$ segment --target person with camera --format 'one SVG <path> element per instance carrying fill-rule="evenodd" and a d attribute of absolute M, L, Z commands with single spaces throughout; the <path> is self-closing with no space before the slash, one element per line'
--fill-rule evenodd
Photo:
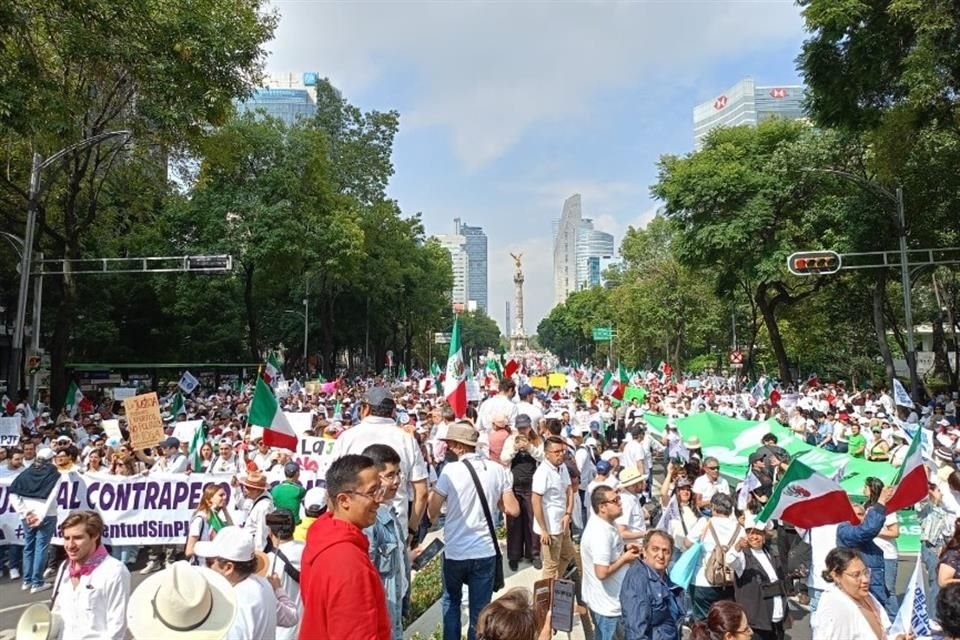
<path fill-rule="evenodd" d="M 500 459 L 509 469 L 513 479 L 513 492 L 519 504 L 520 512 L 516 517 L 510 516 L 506 517 L 507 537 L 507 555 L 510 568 L 515 571 L 518 569 L 520 560 L 524 558 L 531 561 L 536 569 L 542 569 L 540 540 L 533 532 L 532 482 L 537 466 L 543 459 L 543 441 L 534 428 L 532 418 L 524 413 L 519 413 L 515 421 L 516 433 L 509 436 L 504 444 Z"/>

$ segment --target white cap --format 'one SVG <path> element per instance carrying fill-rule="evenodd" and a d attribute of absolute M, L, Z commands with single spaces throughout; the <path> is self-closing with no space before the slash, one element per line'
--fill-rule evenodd
<path fill-rule="evenodd" d="M 604 450 L 600 456 L 601 460 L 609 462 L 612 458 L 618 457 L 618 453 L 612 450 Z"/>
<path fill-rule="evenodd" d="M 325 487 L 315 486 L 307 491 L 302 502 L 305 508 L 313 506 L 325 507 L 327 500 L 327 493 Z"/>
<path fill-rule="evenodd" d="M 42 447 L 36 452 L 36 457 L 45 460 L 50 460 L 54 458 L 55 454 L 51 448 L 47 447 Z"/>
<path fill-rule="evenodd" d="M 252 534 L 237 526 L 227 526 L 220 530 L 213 541 L 198 541 L 194 547 L 194 552 L 197 556 L 205 558 L 219 558 L 236 562 L 250 561 L 254 559 L 254 547 Z"/>

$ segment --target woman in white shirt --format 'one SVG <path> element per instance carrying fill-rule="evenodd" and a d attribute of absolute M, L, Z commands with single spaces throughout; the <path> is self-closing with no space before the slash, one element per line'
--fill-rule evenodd
<path fill-rule="evenodd" d="M 706 560 L 718 543 L 730 549 L 744 533 L 739 523 L 733 516 L 733 500 L 728 494 L 716 493 L 711 499 L 712 516 L 700 519 L 687 535 L 687 544 L 691 545 L 698 541 L 703 541 L 703 561 L 695 574 L 691 588 L 691 606 L 690 610 L 694 620 L 702 620 L 706 617 L 711 606 L 717 601 L 733 599 L 733 586 L 718 587 L 711 585 L 707 579 L 705 570 Z"/>
<path fill-rule="evenodd" d="M 834 549 L 828 554 L 823 577 L 829 584 L 820 599 L 818 607 L 811 620 L 812 640 L 908 640 L 906 635 L 887 636 L 887 631 L 891 623 L 882 605 L 870 593 L 870 570 L 866 567 L 860 554 L 856 550 L 840 547 Z"/>

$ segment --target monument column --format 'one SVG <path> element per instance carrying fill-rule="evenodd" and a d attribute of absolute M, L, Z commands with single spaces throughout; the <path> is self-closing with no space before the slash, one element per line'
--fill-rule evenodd
<path fill-rule="evenodd" d="M 523 288 L 524 278 L 521 261 L 522 253 L 518 255 L 511 254 L 515 262 L 515 272 L 513 280 L 515 285 L 515 298 L 514 302 L 515 310 L 515 325 L 513 333 L 510 337 L 511 351 L 516 352 L 521 352 L 526 351 L 528 347 L 523 322 L 524 317 L 523 302 Z"/>

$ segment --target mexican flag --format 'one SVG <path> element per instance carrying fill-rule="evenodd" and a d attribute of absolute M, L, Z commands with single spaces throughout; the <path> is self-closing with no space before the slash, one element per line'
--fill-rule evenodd
<path fill-rule="evenodd" d="M 272 386 L 275 382 L 279 380 L 281 372 L 281 368 L 275 354 L 271 353 L 268 357 L 266 364 L 261 376 L 266 383 Z"/>
<path fill-rule="evenodd" d="M 189 450 L 189 458 L 192 471 L 199 472 L 202 466 L 202 460 L 200 454 L 201 448 L 205 440 L 206 432 L 204 425 L 201 422 L 197 427 L 191 440 Z"/>
<path fill-rule="evenodd" d="M 663 384 L 667 382 L 671 376 L 672 370 L 671 366 L 665 361 L 661 361 L 658 367 L 658 370 L 661 374 L 659 378 L 660 383 Z"/>
<path fill-rule="evenodd" d="M 71 381 L 64 400 L 64 406 L 71 417 L 76 417 L 79 411 L 89 412 L 93 410 L 92 404 L 86 398 L 75 382 Z"/>
<path fill-rule="evenodd" d="M 779 519 L 797 527 L 807 528 L 844 522 L 856 523 L 857 519 L 847 494 L 839 484 L 815 471 L 795 458 L 756 519 L 761 522 L 768 522 L 774 519 Z"/>
<path fill-rule="evenodd" d="M 405 365 L 404 363 L 401 363 L 399 367 L 398 375 L 398 379 L 402 380 L 406 380 L 408 378 L 406 370 Z"/>
<path fill-rule="evenodd" d="M 906 457 L 894 480 L 891 484 L 896 487 L 893 495 L 886 505 L 887 512 L 892 513 L 910 507 L 928 496 L 927 469 L 923 462 L 921 451 L 921 429 L 918 427 L 909 447 Z"/>
<path fill-rule="evenodd" d="M 467 405 L 466 390 L 465 368 L 461 344 L 459 318 L 456 316 L 452 332 L 444 384 L 445 396 L 457 418 L 461 418 L 465 413 Z"/>
<path fill-rule="evenodd" d="M 174 394 L 174 395 L 170 411 L 174 417 L 180 414 L 185 414 L 187 413 L 184 401 L 182 395 L 178 392 Z"/>
<path fill-rule="evenodd" d="M 494 357 L 488 357 L 486 363 L 486 370 L 497 377 L 498 380 L 503 378 L 503 372 L 502 367 L 498 359 Z M 451 349 L 453 349 L 451 341 Z"/>
<path fill-rule="evenodd" d="M 266 444 L 291 450 L 297 450 L 298 438 L 281 409 L 279 404 L 272 391 L 262 378 L 258 378 L 249 412 L 249 425 L 263 427 L 263 440 Z"/>
<path fill-rule="evenodd" d="M 604 374 L 601 385 L 601 394 L 607 396 L 612 396 L 619 386 L 619 384 L 613 373 L 608 370 Z"/>

